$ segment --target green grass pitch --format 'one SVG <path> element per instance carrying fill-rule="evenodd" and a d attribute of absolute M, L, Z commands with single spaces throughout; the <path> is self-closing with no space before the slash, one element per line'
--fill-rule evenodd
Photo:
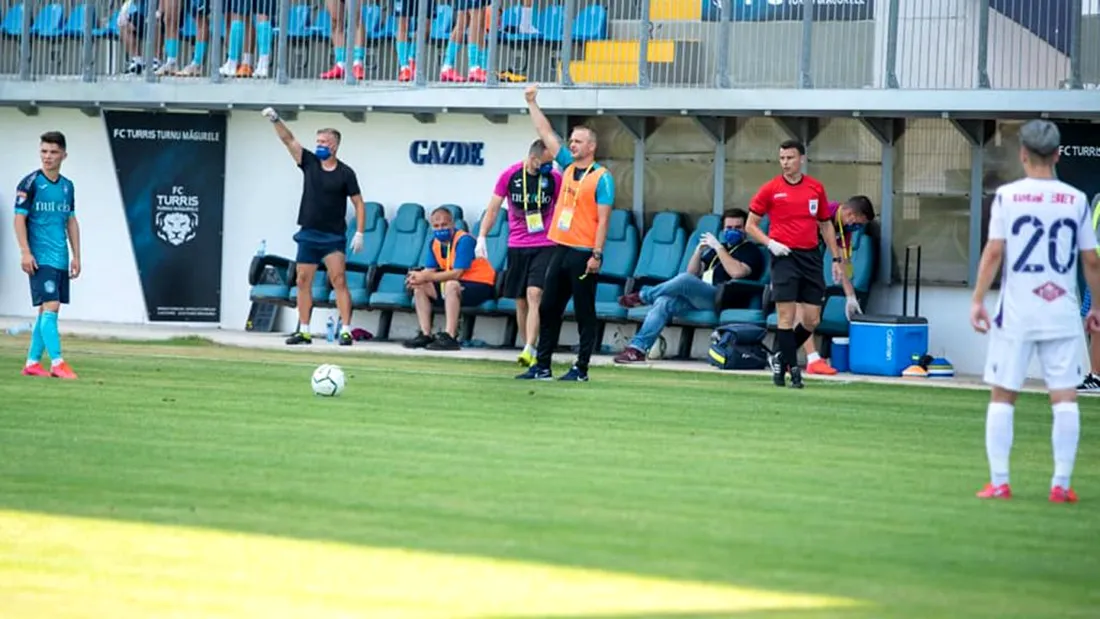
<path fill-rule="evenodd" d="M 1049 405 L 1040 396 L 1024 396 L 1017 407 L 1012 502 L 985 503 L 972 496 L 986 480 L 983 391 L 810 382 L 803 391 L 777 390 L 761 377 L 593 367 L 591 384 L 523 383 L 512 380 L 517 368 L 500 363 L 380 356 L 245 350 L 196 343 L 132 344 L 68 340 L 67 356 L 82 379 L 74 382 L 19 377 L 26 338 L 0 340 L 0 615 L 7 619 L 103 617 L 462 619 L 667 619 L 1096 618 L 1100 608 L 1100 423 L 1094 401 L 1083 402 L 1083 432 L 1074 484 L 1083 499 L 1074 506 L 1046 502 L 1051 470 Z M 339 399 L 311 395 L 309 374 L 324 361 L 337 363 L 347 372 L 347 389 Z"/>

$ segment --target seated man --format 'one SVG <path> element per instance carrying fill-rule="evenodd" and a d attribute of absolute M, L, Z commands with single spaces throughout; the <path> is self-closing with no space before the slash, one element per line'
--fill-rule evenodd
<path fill-rule="evenodd" d="M 409 272 L 405 283 L 412 292 L 420 330 L 415 338 L 404 343 L 405 348 L 426 348 L 430 350 L 458 350 L 461 346 L 456 338 L 461 307 L 472 307 L 494 298 L 496 273 L 487 259 L 475 257 L 476 239 L 466 232 L 455 230 L 452 214 L 443 206 L 433 211 L 430 217 L 433 233 L 430 256 L 425 269 Z M 431 337 L 433 305 L 445 307 L 446 330 Z"/>
<path fill-rule="evenodd" d="M 723 228 L 720 239 L 706 232 L 690 258 L 687 271 L 660 285 L 643 287 L 640 292 L 627 294 L 618 300 L 621 305 L 628 308 L 644 305 L 653 305 L 634 338 L 624 351 L 615 357 L 614 362 L 622 364 L 644 362 L 649 349 L 672 317 L 690 310 L 716 310 L 748 307 L 752 298 L 724 293 L 721 288 L 726 281 L 737 279 L 758 279 L 764 270 L 764 258 L 759 248 L 746 237 L 743 230 L 749 214 L 743 209 L 731 208 L 723 212 Z M 718 306 L 720 293 L 722 306 Z"/>
<path fill-rule="evenodd" d="M 849 279 L 853 276 L 853 267 L 851 263 L 852 243 L 854 233 L 863 229 L 874 220 L 873 204 L 867 196 L 858 195 L 849 198 L 843 205 L 831 201 L 828 207 L 837 233 L 837 244 L 847 261 L 848 279 L 842 283 L 847 300 L 846 305 L 846 313 L 849 319 L 856 313 L 862 312 Z M 813 338 L 809 337 L 802 346 L 807 358 L 806 374 L 834 375 L 838 372 L 825 360 L 821 358 L 815 347 Z"/>

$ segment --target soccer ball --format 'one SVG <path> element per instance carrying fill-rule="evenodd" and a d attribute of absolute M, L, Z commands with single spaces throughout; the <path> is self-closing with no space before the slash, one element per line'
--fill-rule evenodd
<path fill-rule="evenodd" d="M 313 392 L 317 395 L 325 397 L 332 397 L 340 395 L 344 389 L 345 385 L 345 376 L 340 367 L 330 364 L 324 364 L 316 368 L 311 379 L 311 384 Z"/>

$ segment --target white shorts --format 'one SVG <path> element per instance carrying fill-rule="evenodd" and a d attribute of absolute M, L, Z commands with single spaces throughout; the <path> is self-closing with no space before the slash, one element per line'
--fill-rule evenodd
<path fill-rule="evenodd" d="M 984 381 L 988 384 L 1016 392 L 1020 391 L 1024 384 L 1033 353 L 1037 355 L 1043 377 L 1048 391 L 1075 389 L 1084 378 L 1083 365 L 1085 341 L 1083 333 L 1079 336 L 1049 340 L 1026 340 L 1012 339 L 992 334 L 990 338 L 984 375 Z"/>

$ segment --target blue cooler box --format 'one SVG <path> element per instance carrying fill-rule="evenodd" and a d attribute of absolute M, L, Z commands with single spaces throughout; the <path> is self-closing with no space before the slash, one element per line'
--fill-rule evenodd
<path fill-rule="evenodd" d="M 849 335 L 849 364 L 851 373 L 884 376 L 901 376 L 904 370 L 914 363 L 913 358 L 926 353 L 928 349 L 928 323 L 924 317 L 877 315 L 856 315 L 850 320 Z"/>

